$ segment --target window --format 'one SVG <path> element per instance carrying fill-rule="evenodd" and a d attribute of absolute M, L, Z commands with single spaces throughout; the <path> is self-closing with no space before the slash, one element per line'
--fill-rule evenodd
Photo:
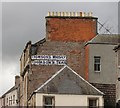
<path fill-rule="evenodd" d="M 13 104 L 15 104 L 15 95 L 13 95 Z"/>
<path fill-rule="evenodd" d="M 10 96 L 9 98 L 9 107 L 10 105 Z"/>
<path fill-rule="evenodd" d="M 43 97 L 43 101 L 44 105 L 43 103 L 44 108 L 54 108 L 55 104 L 55 97 L 51 96 L 45 96 Z"/>
<path fill-rule="evenodd" d="M 120 77 L 118 77 L 118 81 L 120 81 Z"/>
<path fill-rule="evenodd" d="M 7 107 L 8 105 L 8 97 L 7 99 Z"/>
<path fill-rule="evenodd" d="M 101 57 L 99 56 L 94 56 L 94 71 L 99 72 L 101 69 Z"/>
<path fill-rule="evenodd" d="M 11 97 L 11 106 L 12 104 L 12 95 Z"/>
<path fill-rule="evenodd" d="M 8 102 L 8 97 L 7 99 L 7 104 Z"/>
<path fill-rule="evenodd" d="M 98 99 L 96 98 L 93 98 L 89 99 L 89 108 L 98 108 Z"/>

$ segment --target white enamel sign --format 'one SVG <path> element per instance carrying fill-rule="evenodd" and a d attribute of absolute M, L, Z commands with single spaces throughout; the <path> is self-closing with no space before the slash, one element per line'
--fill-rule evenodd
<path fill-rule="evenodd" d="M 33 66 L 34 65 L 65 65 L 66 63 L 66 56 L 64 55 L 34 55 L 32 56 L 31 57 Z"/>

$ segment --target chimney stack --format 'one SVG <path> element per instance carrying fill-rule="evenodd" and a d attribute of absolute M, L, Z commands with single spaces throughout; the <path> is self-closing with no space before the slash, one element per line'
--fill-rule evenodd
<path fill-rule="evenodd" d="M 92 16 L 92 12 L 87 12 L 89 13 L 85 12 L 50 12 L 49 12 L 47 17 L 46 15 L 46 36 L 49 41 L 82 41 L 80 42 L 88 41 L 93 38 L 93 37 L 97 35 L 97 18 Z"/>
<path fill-rule="evenodd" d="M 20 83 L 20 76 L 16 75 L 18 76 L 15 76 L 15 86 L 18 86 Z"/>

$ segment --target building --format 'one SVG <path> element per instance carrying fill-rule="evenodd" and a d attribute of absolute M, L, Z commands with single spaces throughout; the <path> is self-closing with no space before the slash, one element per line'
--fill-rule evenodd
<path fill-rule="evenodd" d="M 115 68 L 117 64 L 119 67 L 119 59 L 116 61 L 116 54 L 118 58 L 119 58 L 119 47 L 116 47 L 115 50 L 117 53 L 114 52 L 114 47 L 120 43 L 119 39 L 120 35 L 98 35 L 97 30 L 97 18 L 92 16 L 92 13 L 76 12 L 49 12 L 46 17 L 46 35 L 45 39 L 43 39 L 35 43 L 33 43 L 30 41 L 26 44 L 20 58 L 20 79 L 18 88 L 15 86 L 4 95 L 3 95 L 1 100 L 3 100 L 4 106 L 10 105 L 12 106 L 11 102 L 13 98 L 13 91 L 17 90 L 16 91 L 17 98 L 17 105 L 22 106 L 51 106 L 49 107 L 62 105 L 69 106 L 84 106 L 95 105 L 94 107 L 101 106 L 105 105 L 105 107 L 115 107 L 119 100 L 120 95 L 119 92 L 120 85 L 117 79 L 119 80 L 119 69 Z M 66 98 L 67 102 L 63 102 L 63 97 Z M 103 102 L 103 92 L 104 94 L 104 98 L 105 102 Z M 47 100 L 51 102 L 50 104 L 47 104 Z M 8 103 L 8 99 L 10 99 L 9 105 Z M 73 103 L 70 101 L 73 100 Z"/>
<path fill-rule="evenodd" d="M 66 65 L 65 65 L 57 72 L 44 83 L 37 89 L 35 90 L 29 99 L 29 106 L 35 107 L 36 106 L 47 107 L 45 106 L 50 107 L 62 106 L 71 107 L 85 107 L 89 106 L 90 107 L 103 107 L 104 105 L 104 101 L 103 96 L 104 94 L 93 86 L 88 82 L 85 80 L 78 74 L 69 67 Z M 64 100 L 66 101 L 63 101 Z"/>
<path fill-rule="evenodd" d="M 2 97 L 4 98 L 4 106 L 18 106 L 17 100 L 18 102 L 17 95 L 17 87 L 13 86 L 15 87 L 12 87 L 9 91 L 8 89 L 8 93 L 7 91 Z"/>
<path fill-rule="evenodd" d="M 56 12 L 50 12 L 46 18 L 46 38 L 37 42 L 37 43 L 33 44 L 30 42 L 27 43 L 24 49 L 20 58 L 20 106 L 28 106 L 28 100 L 33 92 L 50 77 L 62 68 L 62 66 L 67 64 L 70 67 L 74 70 L 80 75 L 84 78 L 86 79 L 85 66 L 85 49 L 84 47 L 85 43 L 97 35 L 97 18 L 92 16 L 90 12 L 86 14 L 81 12 L 74 13 L 76 12 L 60 12 L 54 13 Z"/>
<path fill-rule="evenodd" d="M 86 47 L 86 52 L 87 50 L 86 57 L 87 61 L 86 66 L 86 70 L 88 74 L 88 78 L 89 82 L 93 84 L 94 86 L 100 90 L 106 95 L 104 97 L 105 103 L 106 108 L 107 106 L 114 107 L 116 103 L 116 86 L 117 76 L 116 59 L 115 61 L 116 55 L 113 49 L 114 49 L 114 47 L 120 43 L 120 35 L 114 35 L 106 34 L 104 35 L 98 35 L 91 40 L 87 42 Z"/>
<path fill-rule="evenodd" d="M 120 35 L 116 34 L 101 34 L 101 35 L 97 33 L 97 18 L 92 16 L 92 13 L 76 12 L 49 12 L 46 17 L 46 37 L 43 39 L 35 43 L 33 43 L 30 41 L 27 43 L 21 55 L 20 60 L 20 79 L 17 75 L 15 86 L 13 87 L 0 98 L 0 106 L 34 106 L 32 107 L 41 106 L 45 106 L 51 107 L 64 105 L 65 106 L 87 106 L 94 107 L 105 106 L 105 108 L 109 107 L 111 108 L 115 108 L 117 102 L 118 108 L 120 104 L 120 71 L 119 73 L 120 67 Z M 67 100 L 63 102 L 63 98 Z"/>
<path fill-rule="evenodd" d="M 14 86 L 10 89 L 4 94 L 2 96 L 0 100 L 1 106 L 2 107 L 4 108 L 8 106 L 19 106 L 19 79 L 20 77 L 19 76 L 15 76 L 15 86 Z"/>
<path fill-rule="evenodd" d="M 117 81 L 116 82 L 116 100 L 118 108 L 120 107 L 120 44 L 118 45 L 114 48 L 114 50 L 116 54 L 116 64 L 117 72 L 116 70 L 117 74 L 117 78 L 116 76 Z"/>
<path fill-rule="evenodd" d="M 5 98 L 0 97 L 0 108 L 2 108 L 4 106 L 4 102 L 3 99 Z"/>

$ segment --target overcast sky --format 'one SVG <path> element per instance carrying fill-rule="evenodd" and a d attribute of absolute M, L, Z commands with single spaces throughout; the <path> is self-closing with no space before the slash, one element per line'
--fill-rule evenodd
<path fill-rule="evenodd" d="M 45 16 L 47 15 L 48 11 L 58 11 L 78 12 L 82 11 L 83 12 L 88 12 L 92 11 L 93 12 L 93 16 L 98 17 L 98 21 L 102 23 L 105 23 L 105 27 L 107 28 L 111 28 L 111 32 L 113 33 L 117 33 L 118 31 L 118 2 L 96 2 L 89 3 L 91 2 L 86 3 L 82 2 L 74 3 L 63 2 L 59 3 L 52 2 L 54 3 L 44 2 L 21 2 L 17 3 L 13 2 L 3 2 L 2 5 L 2 60 L 0 58 L 0 64 L 2 62 L 2 71 L 0 71 L 0 95 L 1 95 L 14 85 L 14 76 L 19 74 L 20 71 L 19 66 L 19 59 L 21 55 L 22 51 L 25 46 L 26 42 L 30 40 L 34 43 L 45 37 Z M 104 30 L 101 32 L 104 33 Z M 1 54 L 0 52 L 0 56 L 1 58 Z"/>

